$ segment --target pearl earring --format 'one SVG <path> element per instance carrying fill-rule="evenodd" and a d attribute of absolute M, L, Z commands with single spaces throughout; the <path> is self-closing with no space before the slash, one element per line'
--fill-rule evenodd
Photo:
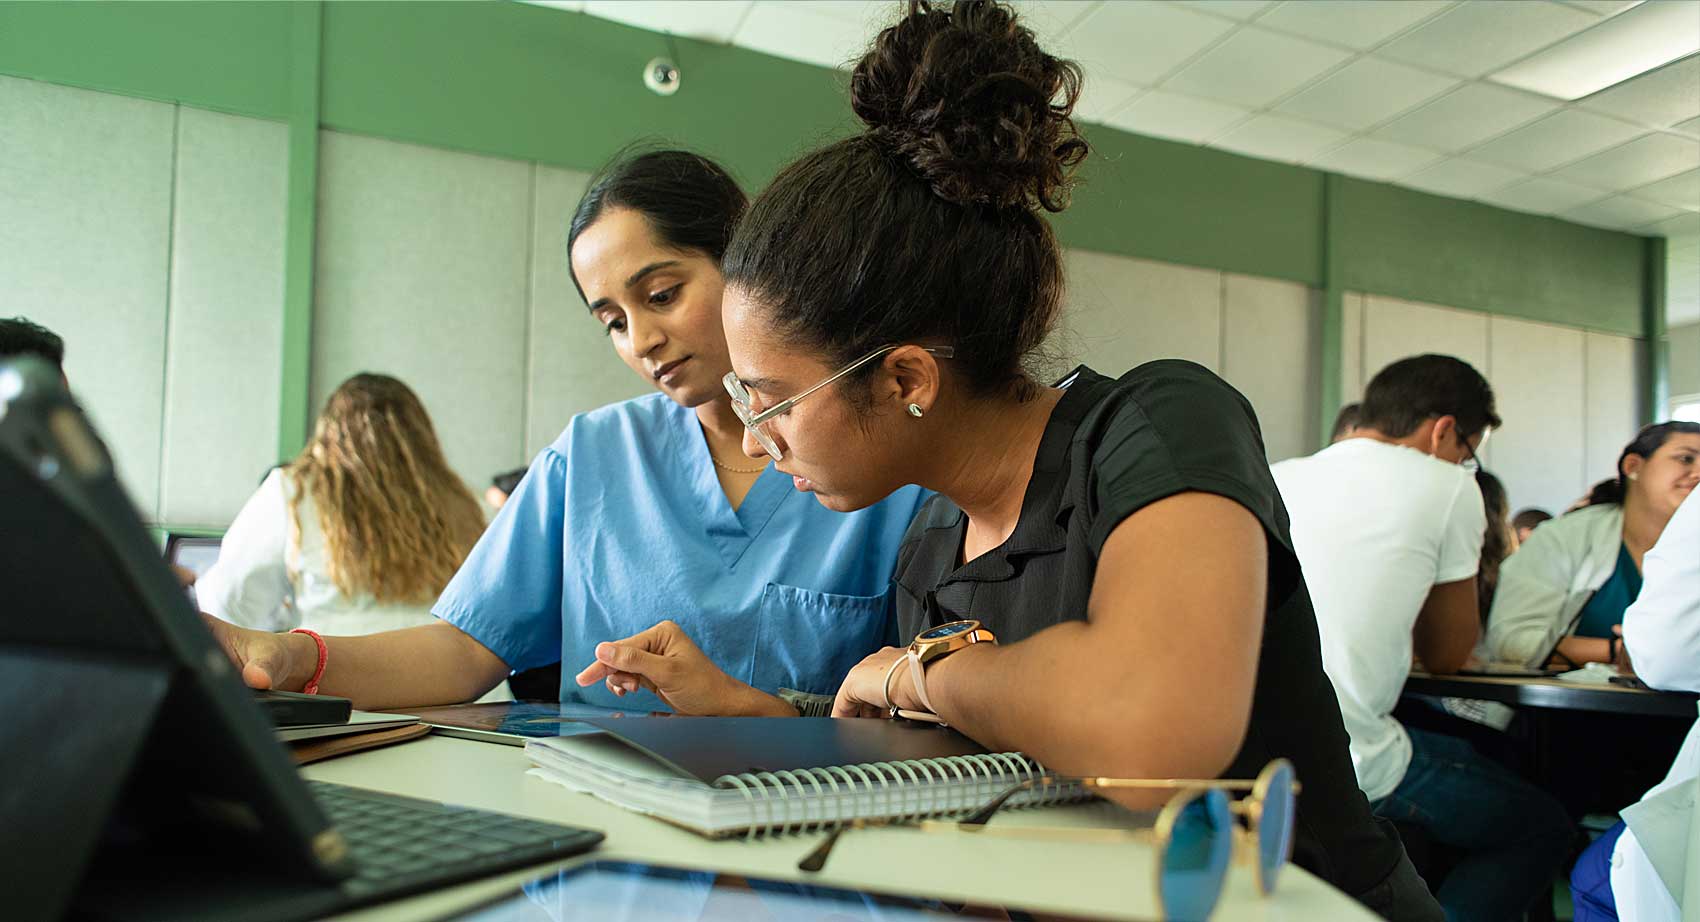
<path fill-rule="evenodd" d="M 924 412 L 920 406 L 914 403 L 910 403 L 907 407 L 908 412 L 915 418 L 921 418 L 924 414 Z"/>

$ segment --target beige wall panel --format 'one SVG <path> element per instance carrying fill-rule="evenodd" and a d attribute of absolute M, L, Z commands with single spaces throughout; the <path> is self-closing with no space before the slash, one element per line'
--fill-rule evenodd
<path fill-rule="evenodd" d="M 1315 292 L 1302 284 L 1228 274 L 1225 278 L 1223 376 L 1250 399 L 1257 413 L 1269 459 L 1276 461 L 1313 452 L 1317 446 L 1318 430 L 1320 307 Z"/>
<path fill-rule="evenodd" d="M 555 441 L 574 414 L 652 391 L 653 387 L 622 363 L 601 326 L 590 316 L 571 279 L 567 259 L 567 236 L 570 219 L 590 178 L 585 174 L 546 166 L 537 167 L 531 261 L 525 456 L 515 464 L 524 463 Z"/>
<path fill-rule="evenodd" d="M 175 109 L 170 105 L 0 76 L 0 280 L 5 280 L 0 316 L 24 315 L 62 335 L 67 345 L 66 370 L 71 386 L 113 452 L 120 476 L 145 518 L 157 517 Z"/>
<path fill-rule="evenodd" d="M 1362 379 L 1364 386 L 1383 368 L 1398 359 L 1425 353 L 1438 353 L 1456 356 L 1486 374 L 1488 365 L 1488 315 L 1480 313 L 1374 295 L 1366 295 L 1364 311 Z"/>
<path fill-rule="evenodd" d="M 1065 251 L 1068 290 L 1059 334 L 1053 337 L 1051 349 L 1069 365 L 1084 362 L 1105 375 L 1116 376 L 1141 363 L 1160 358 L 1186 358 L 1219 372 L 1221 368 L 1222 273 L 1082 250 Z"/>
<path fill-rule="evenodd" d="M 1669 375 L 1671 394 L 1675 396 L 1688 396 L 1700 394 L 1700 323 L 1668 328 L 1669 356 Z"/>
<path fill-rule="evenodd" d="M 1537 505 L 1556 514 L 1583 492 L 1586 482 L 1583 476 L 1585 449 L 1585 333 L 1576 329 L 1494 316 L 1491 321 L 1491 379 L 1504 427 L 1492 436 L 1490 467 L 1505 484 L 1513 510 Z"/>
<path fill-rule="evenodd" d="M 1354 292 L 1347 292 L 1342 295 L 1341 378 L 1341 400 L 1343 405 L 1361 401 L 1364 386 L 1366 379 L 1364 372 L 1364 321 L 1365 295 Z"/>
<path fill-rule="evenodd" d="M 1585 334 L 1586 356 L 1586 393 L 1585 450 L 1581 475 L 1588 484 L 1612 475 L 1618 455 L 1640 427 L 1643 378 L 1640 372 L 1643 350 L 1641 340 L 1615 335 L 1589 332 Z"/>
<path fill-rule="evenodd" d="M 283 283 L 289 129 L 281 123 L 184 108 L 180 115 L 175 196 L 161 488 L 161 520 L 173 524 L 226 526 L 276 459 L 282 347 Z"/>
<path fill-rule="evenodd" d="M 342 380 L 359 371 L 385 372 L 401 378 L 418 393 L 431 414 L 450 463 L 479 495 L 493 473 L 522 464 L 527 262 L 530 249 L 531 165 L 523 163 L 325 131 L 322 136 L 319 224 L 313 339 L 312 397 L 315 411 Z"/>

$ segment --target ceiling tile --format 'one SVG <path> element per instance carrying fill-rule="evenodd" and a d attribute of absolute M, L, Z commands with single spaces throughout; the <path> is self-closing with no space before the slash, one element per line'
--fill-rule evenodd
<path fill-rule="evenodd" d="M 1700 55 L 1693 55 L 1674 63 L 1606 89 L 1578 101 L 1578 106 L 1636 122 L 1663 127 L 1700 117 Z"/>
<path fill-rule="evenodd" d="M 1105 123 L 1107 117 L 1141 92 L 1144 88 L 1101 74 L 1087 73 L 1074 112 L 1076 118 L 1090 122 Z"/>
<path fill-rule="evenodd" d="M 1537 172 L 1541 172 L 1627 141 L 1644 132 L 1635 126 L 1580 110 L 1566 108 L 1469 151 L 1470 157 Z"/>
<path fill-rule="evenodd" d="M 1012 5 L 1017 12 L 1023 25 L 1033 30 L 1041 46 L 1049 51 L 1060 47 L 1063 36 L 1080 20 L 1101 4 L 1104 0 L 1012 0 Z M 885 0 L 873 0 L 889 14 L 894 16 L 900 9 L 899 5 Z"/>
<path fill-rule="evenodd" d="M 613 2 L 609 0 L 591 0 L 583 5 L 584 12 L 600 18 L 613 20 L 653 31 L 670 33 L 678 36 L 720 43 L 729 43 L 739 23 L 753 4 L 748 0 L 647 0 L 643 3 Z"/>
<path fill-rule="evenodd" d="M 1115 2 L 1098 7 L 1068 32 L 1056 51 L 1083 64 L 1088 70 L 1136 84 L 1149 86 L 1235 27 L 1232 21 L 1154 2 L 1125 3 Z"/>
<path fill-rule="evenodd" d="M 1349 135 L 1332 128 L 1276 115 L 1260 115 L 1212 142 L 1211 146 L 1266 159 L 1293 162 L 1299 162 L 1314 156 L 1346 139 Z"/>
<path fill-rule="evenodd" d="M 1321 169 L 1379 181 L 1388 181 L 1407 175 L 1439 159 L 1441 154 L 1396 143 L 1366 138 L 1358 138 L 1312 161 L 1308 165 Z"/>
<path fill-rule="evenodd" d="M 1277 109 L 1285 113 L 1352 130 L 1361 130 L 1390 119 L 1456 85 L 1458 81 L 1392 62 L 1366 57 L 1351 63 L 1280 104 Z"/>
<path fill-rule="evenodd" d="M 1642 136 L 1625 144 L 1588 157 L 1553 173 L 1555 177 L 1604 189 L 1622 190 L 1645 185 L 1687 170 L 1700 169 L 1700 141 L 1669 134 L 1655 133 Z"/>
<path fill-rule="evenodd" d="M 518 0 L 520 2 L 532 5 L 553 8 L 573 12 L 582 12 L 585 5 L 585 0 Z"/>
<path fill-rule="evenodd" d="M 1700 170 L 1692 170 L 1630 191 L 1633 197 L 1693 210 L 1700 210 Z"/>
<path fill-rule="evenodd" d="M 1473 78 L 1482 76 L 1600 21 L 1597 16 L 1581 10 L 1541 0 L 1473 0 L 1447 11 L 1378 50 L 1379 55 Z"/>
<path fill-rule="evenodd" d="M 1617 13 L 1636 5 L 1643 0 L 1559 0 L 1566 5 L 1579 8 L 1605 16 Z"/>
<path fill-rule="evenodd" d="M 1568 220 L 1620 230 L 1627 230 L 1678 216 L 1682 213 L 1680 209 L 1630 198 L 1626 196 L 1617 196 L 1563 212 L 1561 216 Z"/>
<path fill-rule="evenodd" d="M 1238 107 L 1161 91 L 1152 91 L 1113 115 L 1107 123 L 1131 132 L 1199 143 L 1215 137 L 1250 114 L 1250 110 Z"/>
<path fill-rule="evenodd" d="M 1261 12 L 1274 5 L 1275 0 L 1171 0 L 1178 5 L 1204 12 L 1239 20 L 1247 20 L 1257 16 Z"/>
<path fill-rule="evenodd" d="M 1401 0 L 1395 3 L 1384 0 L 1290 0 L 1258 19 L 1258 25 L 1360 50 L 1367 50 L 1401 31 L 1453 5 L 1454 0 Z"/>
<path fill-rule="evenodd" d="M 1190 64 L 1164 84 L 1161 88 L 1261 108 L 1348 59 L 1349 53 L 1304 40 L 1246 26 Z"/>
<path fill-rule="evenodd" d="M 1424 191 L 1459 198 L 1473 198 L 1492 190 L 1504 187 L 1517 180 L 1527 178 L 1523 172 L 1495 165 L 1453 157 L 1399 180 L 1399 184 Z"/>
<path fill-rule="evenodd" d="M 1700 136 L 1700 118 L 1695 118 L 1677 124 L 1671 127 L 1672 130 L 1679 131 L 1694 136 Z"/>
<path fill-rule="evenodd" d="M 1542 214 L 1552 214 L 1568 210 L 1604 197 L 1598 190 L 1558 180 L 1537 177 L 1523 183 L 1480 196 L 1479 200 L 1511 209 Z"/>
<path fill-rule="evenodd" d="M 1372 132 L 1373 136 L 1451 152 L 1462 150 L 1555 110 L 1558 104 L 1542 97 L 1485 83 L 1469 83 Z"/>
<path fill-rule="evenodd" d="M 787 3 L 764 0 L 750 10 L 735 37 L 736 44 L 772 55 L 827 67 L 842 67 L 851 64 L 863 54 L 872 36 L 859 26 L 815 8 L 814 3 Z"/>

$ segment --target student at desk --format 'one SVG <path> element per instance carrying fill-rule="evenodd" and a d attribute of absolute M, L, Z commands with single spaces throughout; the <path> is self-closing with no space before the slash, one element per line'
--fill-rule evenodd
<path fill-rule="evenodd" d="M 1273 757 L 1291 758 L 1301 781 L 1295 861 L 1392 919 L 1439 919 L 1440 911 L 1411 867 L 1392 828 L 1375 820 L 1354 780 L 1339 711 L 1318 655 L 1315 621 L 1250 403 L 1209 370 L 1184 361 L 1155 361 L 1114 380 L 1082 366 L 1056 386 L 1044 386 L 1024 366 L 1058 319 L 1063 287 L 1061 250 L 1040 210 L 1061 211 L 1087 146 L 1068 119 L 1081 84 L 1078 66 L 1046 54 L 1007 6 L 963 1 L 945 9 L 920 4 L 881 35 L 851 75 L 852 105 L 869 130 L 811 153 L 784 169 L 753 205 L 727 253 L 725 319 L 734 375 L 725 382 L 748 426 L 743 449 L 798 477 L 828 509 L 860 510 L 913 483 L 940 491 L 910 527 L 897 562 L 898 616 L 905 639 L 960 619 L 976 619 L 997 641 L 954 628 L 963 646 L 912 670 L 904 647 L 885 647 L 849 670 L 832 708 L 840 716 L 929 711 L 992 750 L 1023 750 L 1061 773 L 1149 777 L 1252 777 Z M 718 698 L 725 682 L 673 624 L 601 646 L 578 680 L 625 690 L 654 687 L 691 713 L 738 713 L 739 703 Z"/>
<path fill-rule="evenodd" d="M 1486 646 L 1492 660 L 1531 663 L 1557 645 L 1555 657 L 1575 666 L 1589 662 L 1625 663 L 1616 629 L 1642 586 L 1642 556 L 1658 539 L 1677 508 L 1700 480 L 1700 423 L 1669 422 L 1644 428 L 1619 456 L 1614 487 L 1598 502 L 1545 523 L 1530 534 L 1529 541 L 1505 562 L 1487 626 Z"/>
<path fill-rule="evenodd" d="M 825 510 L 795 488 L 793 479 L 739 451 L 743 428 L 720 381 L 731 368 L 721 318 L 721 256 L 747 200 L 731 177 L 708 159 L 678 150 L 622 156 L 594 178 L 571 220 L 567 243 L 572 277 L 621 360 L 661 392 L 576 416 L 553 445 L 540 454 L 433 608 L 438 623 L 367 637 L 318 638 L 245 632 L 214 625 L 251 685 L 298 690 L 310 684 L 371 710 L 469 701 L 517 671 L 590 658 L 593 645 L 671 617 L 687 628 L 724 672 L 720 693 L 751 709 L 782 703 L 776 693 L 830 691 L 848 668 L 895 636 L 889 576 L 899 541 L 926 494 L 910 487 L 851 515 Z M 622 700 L 602 687 L 583 689 L 567 681 L 560 698 L 639 711 L 666 709 L 671 702 L 644 694 Z"/>

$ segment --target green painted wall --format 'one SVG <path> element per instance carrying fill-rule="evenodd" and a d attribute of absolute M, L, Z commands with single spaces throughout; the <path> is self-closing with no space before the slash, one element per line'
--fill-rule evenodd
<path fill-rule="evenodd" d="M 721 159 L 753 189 L 799 152 L 852 129 L 841 74 L 744 50 L 663 36 L 591 17 L 507 2 L 404 2 L 339 2 L 323 4 L 318 124 L 332 129 L 589 170 L 631 139 L 657 137 L 691 146 Z M 1340 179 L 1332 220 L 1325 220 L 1324 174 L 1090 125 L 1086 131 L 1096 148 L 1073 207 L 1055 220 L 1064 244 L 1115 253 L 1342 288 L 1637 335 L 1644 332 L 1645 241 L 1639 238 L 1352 179 Z M 0 3 L 0 72 L 272 118 L 301 118 L 298 27 L 289 3 Z M 643 89 L 638 76 L 643 62 L 664 52 L 677 58 L 685 78 L 680 93 L 665 99 Z"/>
<path fill-rule="evenodd" d="M 1353 179 L 1341 179 L 1342 219 L 1337 239 L 1345 288 L 1632 335 L 1643 333 L 1644 238 Z"/>

